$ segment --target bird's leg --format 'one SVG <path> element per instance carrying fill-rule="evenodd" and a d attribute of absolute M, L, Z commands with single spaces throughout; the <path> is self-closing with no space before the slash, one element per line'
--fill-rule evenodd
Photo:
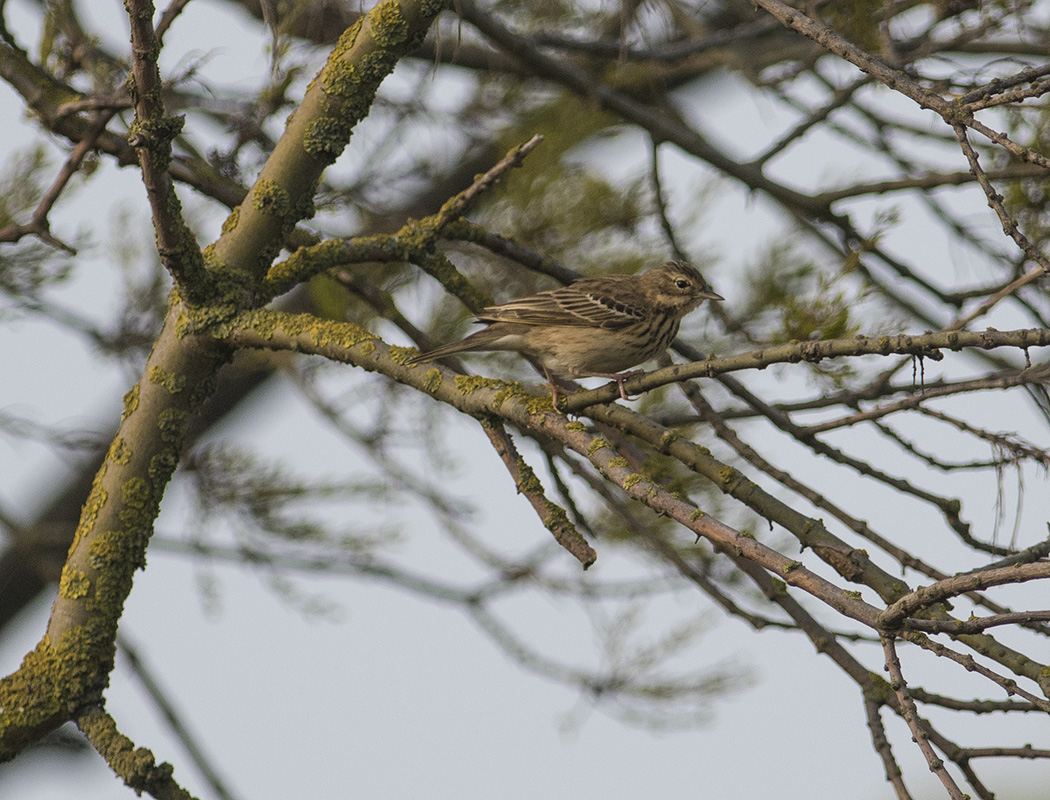
<path fill-rule="evenodd" d="M 559 391 L 554 379 L 546 365 L 542 365 L 544 373 L 548 381 L 552 394 L 552 405 L 556 412 L 558 408 Z"/>

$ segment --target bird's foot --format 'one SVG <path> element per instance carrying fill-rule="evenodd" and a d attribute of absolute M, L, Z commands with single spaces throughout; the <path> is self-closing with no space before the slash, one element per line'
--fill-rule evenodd
<path fill-rule="evenodd" d="M 551 400 L 552 406 L 555 411 L 559 411 L 558 405 L 560 397 L 568 397 L 564 393 L 560 391 L 554 378 L 545 365 L 544 364 L 543 368 L 551 390 Z"/>
<path fill-rule="evenodd" d="M 644 374 L 645 370 L 640 369 L 617 373 L 591 372 L 577 372 L 571 369 L 569 373 L 575 377 L 595 377 L 604 378 L 615 381 L 619 390 L 620 397 L 625 400 L 632 400 L 631 396 L 627 393 L 624 387 L 624 380 Z"/>
<path fill-rule="evenodd" d="M 624 387 L 624 381 L 633 377 L 644 374 L 644 370 L 638 369 L 616 374 L 611 374 L 606 376 L 616 381 L 621 398 L 625 400 L 630 400 L 631 398 L 627 393 Z"/>
<path fill-rule="evenodd" d="M 555 383 L 550 382 L 551 394 L 551 403 L 555 411 L 558 411 L 558 405 L 560 397 L 564 396 L 559 390 Z"/>

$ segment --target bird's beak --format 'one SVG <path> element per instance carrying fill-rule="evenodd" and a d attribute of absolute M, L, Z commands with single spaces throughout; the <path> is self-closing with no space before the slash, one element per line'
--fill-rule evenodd
<path fill-rule="evenodd" d="M 701 300 L 723 301 L 726 299 L 718 294 L 711 291 L 703 291 L 699 296 Z"/>

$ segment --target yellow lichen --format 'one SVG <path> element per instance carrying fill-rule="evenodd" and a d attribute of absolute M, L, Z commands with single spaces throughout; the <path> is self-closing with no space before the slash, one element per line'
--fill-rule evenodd
<path fill-rule="evenodd" d="M 345 30 L 340 36 L 332 51 L 332 58 L 342 58 L 354 45 L 362 27 L 364 17 L 361 17 L 350 27 Z"/>
<path fill-rule="evenodd" d="M 221 231 L 224 234 L 228 234 L 234 230 L 239 222 L 240 206 L 235 206 L 222 224 Z"/>
<path fill-rule="evenodd" d="M 493 390 L 492 407 L 497 409 L 509 399 L 517 399 L 531 415 L 553 408 L 548 397 L 539 397 L 532 394 L 517 382 L 509 382 L 498 379 L 474 375 L 470 376 L 458 375 L 454 379 L 457 390 L 464 395 L 469 396 L 482 389 Z"/>
<path fill-rule="evenodd" d="M 739 474 L 737 470 L 728 466 L 723 466 L 718 473 L 719 480 L 723 485 L 727 485 L 731 483 L 739 477 Z"/>
<path fill-rule="evenodd" d="M 205 247 L 201 252 L 201 254 L 205 268 L 211 271 L 225 271 L 229 266 L 218 255 L 215 241 Z"/>
<path fill-rule="evenodd" d="M 140 477 L 131 477 L 121 485 L 121 501 L 125 508 L 132 509 L 136 512 L 140 512 L 148 507 L 151 497 L 151 493 L 149 485 L 147 481 Z"/>
<path fill-rule="evenodd" d="M 179 456 L 178 441 L 171 441 L 172 446 L 162 449 L 150 458 L 147 473 L 151 480 L 162 485 L 168 480 L 178 464 Z"/>
<path fill-rule="evenodd" d="M 492 402 L 493 409 L 499 409 L 508 399 L 515 398 L 525 402 L 533 398 L 526 392 L 521 384 L 516 382 L 506 382 L 503 386 L 494 396 Z"/>
<path fill-rule="evenodd" d="M 628 490 L 638 483 L 644 480 L 644 477 L 638 473 L 632 473 L 623 480 L 623 489 Z"/>
<path fill-rule="evenodd" d="M 274 181 L 266 179 L 259 179 L 252 190 L 251 197 L 252 208 L 258 212 L 273 216 L 285 217 L 291 209 L 292 203 L 287 191 Z"/>
<path fill-rule="evenodd" d="M 296 284 L 328 270 L 345 260 L 346 253 L 344 240 L 332 238 L 314 245 L 300 247 L 286 259 L 271 266 L 265 276 L 263 289 L 271 296 L 285 291 Z"/>
<path fill-rule="evenodd" d="M 78 599 L 87 595 L 90 588 L 90 581 L 86 574 L 73 568 L 67 563 L 62 570 L 59 587 L 59 593 L 61 597 L 68 599 Z"/>
<path fill-rule="evenodd" d="M 438 391 L 442 382 L 442 375 L 439 369 L 435 368 L 430 368 L 424 376 L 423 389 L 427 392 L 432 394 Z"/>
<path fill-rule="evenodd" d="M 88 562 L 94 570 L 101 570 L 110 564 L 119 564 L 121 559 L 119 544 L 125 539 L 118 531 L 96 531 L 91 540 L 88 552 Z"/>
<path fill-rule="evenodd" d="M 482 389 L 491 389 L 498 390 L 502 388 L 507 384 L 502 380 L 475 375 L 457 375 L 454 380 L 457 390 L 462 394 L 468 396 Z"/>
<path fill-rule="evenodd" d="M 161 433 L 161 440 L 169 444 L 178 446 L 181 442 L 189 416 L 188 412 L 181 409 L 169 408 L 160 412 L 157 419 L 157 423 Z"/>
<path fill-rule="evenodd" d="M 131 461 L 132 452 L 123 438 L 118 436 L 113 439 L 108 455 L 109 460 L 120 465 L 125 465 Z"/>
<path fill-rule="evenodd" d="M 139 401 L 140 386 L 137 384 L 123 396 L 123 411 L 121 421 L 123 421 L 132 413 L 137 409 Z"/>
<path fill-rule="evenodd" d="M 420 351 L 414 348 L 391 345 L 387 351 L 392 361 L 404 366 L 406 361 L 419 354 Z"/>
<path fill-rule="evenodd" d="M 174 374 L 167 371 L 159 365 L 154 365 L 150 368 L 148 376 L 151 383 L 163 386 L 172 395 L 179 393 L 185 388 L 185 375 L 179 374 Z"/>
<path fill-rule="evenodd" d="M 588 447 L 588 456 L 593 456 L 599 449 L 611 447 L 610 443 L 602 437 L 596 437 L 590 444 Z"/>
<path fill-rule="evenodd" d="M 327 66 L 322 75 L 322 88 L 327 95 L 345 98 L 351 96 L 360 89 L 360 78 L 354 65 L 342 60 L 332 60 Z"/>
<path fill-rule="evenodd" d="M 108 463 L 104 461 L 93 480 L 92 487 L 81 511 L 81 515 L 74 536 L 74 540 L 70 550 L 75 549 L 81 538 L 93 529 L 101 511 L 108 499 L 108 492 L 101 486 L 107 470 Z"/>
<path fill-rule="evenodd" d="M 374 342 L 378 337 L 366 329 L 354 323 L 328 321 L 307 317 L 312 321 L 309 325 L 309 330 L 312 340 L 319 348 L 331 344 L 347 349 L 363 343 L 370 343 L 374 350 Z M 281 328 L 285 327 L 282 320 Z"/>
<path fill-rule="evenodd" d="M 369 17 L 369 21 L 372 37 L 378 46 L 384 48 L 389 48 L 403 43 L 408 37 L 409 27 L 400 7 L 396 0 L 386 0 L 374 8 Z"/>
<path fill-rule="evenodd" d="M 518 478 L 516 482 L 517 491 L 528 496 L 543 495 L 543 488 L 542 484 L 530 466 L 519 456 L 516 463 L 518 470 Z"/>
<path fill-rule="evenodd" d="M 5 745 L 17 743 L 19 736 L 43 726 L 50 728 L 57 722 L 69 719 L 81 708 L 100 697 L 102 682 L 98 681 L 99 670 L 107 670 L 106 661 L 112 662 L 112 626 L 101 620 L 66 630 L 56 643 L 45 636 L 23 660 L 21 668 L 0 683 L 0 737 Z"/>
<path fill-rule="evenodd" d="M 305 151 L 319 160 L 330 162 L 340 155 L 348 142 L 352 128 L 352 120 L 344 118 L 333 118 L 323 117 L 314 120 L 307 124 L 303 139 L 303 147 Z"/>

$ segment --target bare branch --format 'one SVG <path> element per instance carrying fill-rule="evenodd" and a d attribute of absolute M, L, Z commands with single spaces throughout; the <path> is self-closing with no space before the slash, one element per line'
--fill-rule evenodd
<path fill-rule="evenodd" d="M 966 796 L 947 772 L 942 761 L 933 750 L 928 741 L 928 723 L 919 716 L 907 688 L 901 669 L 892 638 L 885 635 L 882 640 L 886 661 L 886 667 L 890 675 L 891 685 L 898 699 L 904 718 L 912 732 L 913 738 L 926 759 L 931 771 L 939 778 L 953 800 L 964 800 Z"/>

